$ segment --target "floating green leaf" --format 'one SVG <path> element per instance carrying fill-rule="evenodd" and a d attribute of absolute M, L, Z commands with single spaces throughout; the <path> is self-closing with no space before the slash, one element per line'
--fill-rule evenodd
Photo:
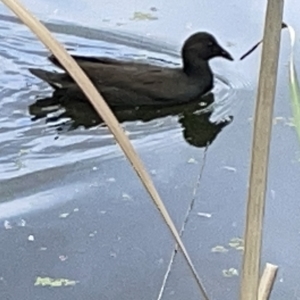
<path fill-rule="evenodd" d="M 132 18 L 130 19 L 133 20 L 139 21 L 150 20 L 157 20 L 158 18 L 154 16 L 150 13 L 136 12 L 134 12 L 134 14 Z"/>
<path fill-rule="evenodd" d="M 227 250 L 224 246 L 219 245 L 214 247 L 210 250 L 213 252 L 225 253 L 228 252 L 228 248 Z"/>
<path fill-rule="evenodd" d="M 58 278 L 42 277 L 37 277 L 35 282 L 34 285 L 37 286 L 42 286 L 59 287 L 68 286 L 72 286 L 76 285 L 77 282 L 75 281 L 62 278 Z"/>
<path fill-rule="evenodd" d="M 229 243 L 229 246 L 236 249 L 236 250 L 243 251 L 244 249 L 244 243 L 243 239 L 239 238 L 235 237 L 237 238 L 232 238 Z"/>
<path fill-rule="evenodd" d="M 222 272 L 224 277 L 230 277 L 237 276 L 239 275 L 238 270 L 234 268 L 231 268 L 227 270 L 225 268 Z"/>

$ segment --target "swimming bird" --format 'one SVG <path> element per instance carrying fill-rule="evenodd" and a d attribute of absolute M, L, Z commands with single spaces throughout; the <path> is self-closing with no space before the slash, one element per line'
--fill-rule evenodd
<path fill-rule="evenodd" d="M 73 55 L 72 56 L 90 79 L 106 101 L 109 106 L 114 107 L 160 106 L 169 106 L 188 103 L 200 97 L 210 91 L 213 87 L 213 74 L 208 61 L 216 57 L 222 57 L 228 60 L 233 60 L 232 56 L 223 48 L 219 44 L 214 36 L 206 32 L 197 32 L 189 37 L 184 43 L 181 50 L 182 62 L 182 67 L 164 67 L 133 61 L 125 61 L 104 57 L 89 57 Z M 61 93 L 72 100 L 72 98 L 79 98 L 86 99 L 84 94 L 72 78 L 67 72 L 62 73 L 30 68 L 29 71 L 33 74 L 49 84 L 56 90 L 61 90 Z M 55 57 L 52 55 L 47 58 L 54 64 L 65 71 L 63 67 Z"/>

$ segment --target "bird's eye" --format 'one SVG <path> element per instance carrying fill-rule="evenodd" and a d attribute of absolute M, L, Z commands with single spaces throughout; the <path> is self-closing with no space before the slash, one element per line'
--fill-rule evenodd
<path fill-rule="evenodd" d="M 214 43 L 212 42 L 208 42 L 207 46 L 208 44 L 208 47 L 213 47 L 214 45 Z"/>

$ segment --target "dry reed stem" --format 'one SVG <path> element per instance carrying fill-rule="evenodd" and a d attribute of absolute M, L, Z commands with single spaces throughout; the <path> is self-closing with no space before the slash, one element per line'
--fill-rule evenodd
<path fill-rule="evenodd" d="M 263 274 L 260 281 L 258 295 L 258 300 L 267 300 L 269 299 L 276 276 L 278 268 L 278 267 L 279 266 L 268 263 L 267 263 L 264 270 Z"/>
<path fill-rule="evenodd" d="M 274 100 L 276 86 L 281 28 L 283 11 L 283 0 L 268 0 L 267 11 L 265 21 L 264 35 L 261 60 L 259 82 L 254 123 L 252 149 L 252 153 L 250 177 L 247 206 L 247 210 L 245 234 L 245 250 L 243 260 L 243 266 L 240 293 L 240 300 L 255 300 L 258 296 L 259 275 L 262 237 L 263 219 L 264 214 L 269 152 L 272 123 Z"/>
<path fill-rule="evenodd" d="M 176 228 L 157 191 L 154 186 L 153 181 L 146 171 L 141 160 L 135 151 L 132 145 L 112 112 L 102 97 L 82 70 L 71 56 L 67 52 L 63 46 L 57 41 L 54 38 L 45 26 L 43 25 L 16 0 L 2 0 L 2 2 L 12 10 L 21 20 L 24 24 L 28 26 L 33 33 L 35 33 L 40 40 L 57 58 L 76 82 L 90 101 L 98 113 L 107 125 L 132 165 L 143 184 L 161 213 L 176 241 L 181 249 L 188 264 L 196 280 L 204 299 L 208 300 L 208 297 L 199 277 Z"/>

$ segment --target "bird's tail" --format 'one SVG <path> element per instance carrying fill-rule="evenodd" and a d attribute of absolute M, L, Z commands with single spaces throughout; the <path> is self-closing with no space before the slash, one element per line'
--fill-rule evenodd
<path fill-rule="evenodd" d="M 47 71 L 46 70 L 29 68 L 29 71 L 34 75 L 42 80 L 46 82 L 50 85 L 55 89 L 60 89 L 68 87 L 69 84 L 71 83 L 75 84 L 74 83 L 68 75 L 64 73 L 59 73 Z"/>

